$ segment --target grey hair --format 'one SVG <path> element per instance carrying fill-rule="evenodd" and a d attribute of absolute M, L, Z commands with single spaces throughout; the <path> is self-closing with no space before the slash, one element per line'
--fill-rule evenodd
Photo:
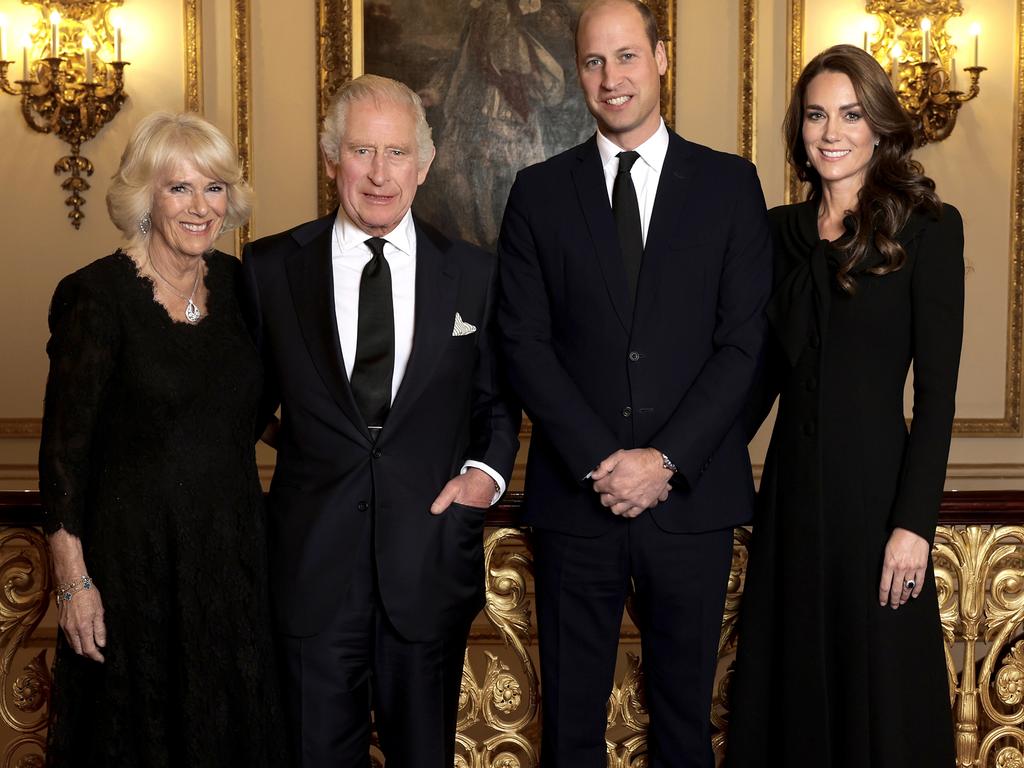
<path fill-rule="evenodd" d="M 435 153 L 431 128 L 427 122 L 424 108 L 420 97 L 406 85 L 399 81 L 376 75 L 366 74 L 345 83 L 337 91 L 331 100 L 319 139 L 321 151 L 331 164 L 338 163 L 341 139 L 344 134 L 348 110 L 351 104 L 364 99 L 371 99 L 377 107 L 383 102 L 409 106 L 414 116 L 417 150 L 417 164 L 421 169 L 429 163 Z"/>

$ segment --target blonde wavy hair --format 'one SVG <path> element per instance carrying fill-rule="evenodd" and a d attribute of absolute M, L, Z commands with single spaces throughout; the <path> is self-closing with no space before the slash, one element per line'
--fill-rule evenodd
<path fill-rule="evenodd" d="M 222 132 L 210 122 L 192 113 L 157 112 L 147 116 L 139 123 L 126 146 L 106 197 L 107 208 L 112 221 L 123 234 L 130 247 L 144 249 L 148 247 L 150 236 L 140 225 L 152 208 L 157 185 L 182 161 L 190 161 L 202 174 L 225 183 L 228 203 L 220 234 L 235 228 L 248 219 L 252 205 L 252 191 L 244 179 L 235 148 Z"/>

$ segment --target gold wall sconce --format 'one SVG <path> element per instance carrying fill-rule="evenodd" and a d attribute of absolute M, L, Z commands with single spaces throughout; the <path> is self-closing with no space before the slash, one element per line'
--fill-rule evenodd
<path fill-rule="evenodd" d="M 960 0 L 868 0 L 865 10 L 879 21 L 874 32 L 865 28 L 863 47 L 876 58 L 888 72 L 902 105 L 913 120 L 916 146 L 942 141 L 953 132 L 960 107 L 980 94 L 980 74 L 987 68 L 979 65 L 980 25 L 973 24 L 969 34 L 973 47 L 972 66 L 963 66 L 966 57 L 961 53 L 960 64 L 965 75 L 958 75 L 958 50 L 946 28 L 948 19 L 962 15 L 963 9 Z"/>
<path fill-rule="evenodd" d="M 127 97 L 124 86 L 123 33 L 115 10 L 124 0 L 57 0 L 50 2 L 22 0 L 23 4 L 37 8 L 40 17 L 21 42 L 21 78 L 11 85 L 7 71 L 16 62 L 6 59 L 10 52 L 5 48 L 6 28 L 0 20 L 0 87 L 5 93 L 21 97 L 21 112 L 28 126 L 39 133 L 54 133 L 70 146 L 70 154 L 60 158 L 54 166 L 54 174 L 71 174 L 60 185 L 69 194 L 64 203 L 71 208 L 67 215 L 75 229 L 80 228 L 85 200 L 82 194 L 91 187 L 85 177 L 93 174 L 93 163 L 81 154 L 81 145 L 92 138 L 116 116 Z"/>

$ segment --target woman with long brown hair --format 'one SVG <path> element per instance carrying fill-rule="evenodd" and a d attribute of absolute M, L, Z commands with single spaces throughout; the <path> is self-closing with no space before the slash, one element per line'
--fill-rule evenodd
<path fill-rule="evenodd" d="M 954 760 L 950 697 L 930 554 L 950 443 L 963 324 L 964 281 L 962 220 L 956 209 L 939 201 L 934 183 L 912 157 L 912 128 L 883 69 L 867 52 L 842 44 L 825 50 L 808 64 L 796 84 L 783 126 L 789 161 L 811 190 L 805 202 L 772 210 L 776 289 L 768 311 L 774 343 L 756 406 L 755 429 L 779 394 L 779 408 L 759 493 L 741 621 L 738 657 L 732 689 L 728 765 L 734 768 L 772 764 L 821 768 L 952 767 Z M 909 428 L 904 418 L 903 391 L 911 361 L 914 374 L 913 420 Z"/>

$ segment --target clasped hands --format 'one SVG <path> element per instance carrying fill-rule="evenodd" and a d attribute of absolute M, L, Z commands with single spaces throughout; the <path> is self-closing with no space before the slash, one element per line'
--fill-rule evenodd
<path fill-rule="evenodd" d="M 613 514 L 628 518 L 634 518 L 668 498 L 672 471 L 664 467 L 662 454 L 654 448 L 638 448 L 640 449 L 619 450 L 607 457 L 590 475 L 594 491 L 599 494 L 601 504 L 609 509 Z"/>

